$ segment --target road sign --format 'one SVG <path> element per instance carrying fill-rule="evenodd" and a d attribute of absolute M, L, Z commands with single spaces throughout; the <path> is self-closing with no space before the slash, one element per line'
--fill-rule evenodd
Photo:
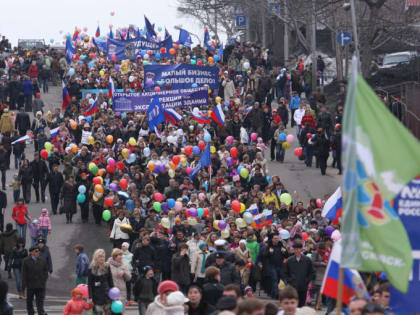
<path fill-rule="evenodd" d="M 236 27 L 245 27 L 247 24 L 247 17 L 244 15 L 237 15 L 236 18 Z"/>
<path fill-rule="evenodd" d="M 343 31 L 341 32 L 339 32 L 337 36 L 337 40 L 340 46 L 345 46 L 349 45 L 352 39 L 351 34 L 347 32 Z"/>

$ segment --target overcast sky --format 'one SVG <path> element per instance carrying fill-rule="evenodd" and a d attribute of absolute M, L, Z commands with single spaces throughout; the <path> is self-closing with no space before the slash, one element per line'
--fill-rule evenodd
<path fill-rule="evenodd" d="M 184 28 L 200 36 L 201 41 L 203 36 L 203 30 L 195 20 L 180 17 L 176 12 L 177 0 L 58 0 L 1 0 L 0 11 L 0 34 L 4 35 L 10 39 L 15 46 L 19 38 L 27 39 L 44 38 L 47 44 L 51 38 L 62 43 L 63 35 L 68 32 L 73 33 L 75 26 L 82 28 L 87 27 L 89 35 L 93 35 L 99 22 L 102 36 L 109 31 L 109 25 L 113 24 L 114 28 L 126 26 L 133 24 L 144 27 L 144 13 L 155 26 L 156 31 L 158 26 L 166 27 L 173 36 L 174 40 L 178 39 L 179 32 L 174 29 L 175 25 L 182 24 Z M 111 11 L 115 12 L 114 16 L 109 15 Z M 197 43 L 196 39 L 192 36 L 193 41 Z M 60 29 L 64 34 L 59 34 Z M 164 30 L 159 34 L 164 35 Z"/>

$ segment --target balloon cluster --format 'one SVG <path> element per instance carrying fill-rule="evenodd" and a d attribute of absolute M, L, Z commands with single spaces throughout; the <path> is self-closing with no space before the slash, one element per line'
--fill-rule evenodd
<path fill-rule="evenodd" d="M 120 290 L 116 287 L 114 287 L 110 289 L 108 293 L 108 297 L 112 300 L 111 309 L 112 312 L 117 314 L 122 312 L 124 308 L 124 304 L 119 300 L 121 295 L 121 294 Z"/>

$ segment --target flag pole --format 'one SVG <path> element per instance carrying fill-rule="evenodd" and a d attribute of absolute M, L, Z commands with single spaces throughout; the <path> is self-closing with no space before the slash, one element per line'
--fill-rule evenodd
<path fill-rule="evenodd" d="M 341 315 L 342 309 L 343 285 L 344 276 L 344 272 L 343 268 L 340 267 L 339 270 L 339 275 L 338 290 L 337 299 L 336 312 L 337 315 Z"/>

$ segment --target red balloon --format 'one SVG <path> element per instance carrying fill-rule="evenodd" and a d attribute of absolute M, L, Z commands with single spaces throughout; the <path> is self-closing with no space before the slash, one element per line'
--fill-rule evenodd
<path fill-rule="evenodd" d="M 238 200 L 234 200 L 233 202 L 232 200 L 231 207 L 236 213 L 240 213 L 241 209 L 241 205 L 239 201 Z"/>
<path fill-rule="evenodd" d="M 236 158 L 238 154 L 238 151 L 236 147 L 232 147 L 230 150 L 230 153 L 233 158 Z"/>
<path fill-rule="evenodd" d="M 114 204 L 114 202 L 112 198 L 108 197 L 106 198 L 105 199 L 105 203 L 108 207 L 112 207 Z"/>
<path fill-rule="evenodd" d="M 48 151 L 46 149 L 42 149 L 40 153 L 41 153 L 41 157 L 44 159 L 47 159 L 48 157 Z"/>
<path fill-rule="evenodd" d="M 206 145 L 204 141 L 202 140 L 201 139 L 198 143 L 198 147 L 201 148 L 199 149 L 203 151 L 205 149 Z"/>
<path fill-rule="evenodd" d="M 305 232 L 303 232 L 302 235 L 304 241 L 306 241 L 308 237 L 308 234 Z"/>
<path fill-rule="evenodd" d="M 121 188 L 125 190 L 128 186 L 128 183 L 126 179 L 124 178 L 123 177 L 120 181 L 120 183 L 119 183 Z"/>
<path fill-rule="evenodd" d="M 322 206 L 322 201 L 319 197 L 316 201 L 316 203 L 317 207 L 321 208 Z"/>
<path fill-rule="evenodd" d="M 177 155 L 176 155 L 172 158 L 172 162 L 176 165 L 178 165 L 180 161 L 180 157 Z"/>
<path fill-rule="evenodd" d="M 90 56 L 92 59 L 96 57 L 95 53 L 91 53 Z"/>
<path fill-rule="evenodd" d="M 197 63 L 198 66 L 199 64 L 199 66 L 203 65 L 203 64 L 201 60 L 200 59 Z"/>
<path fill-rule="evenodd" d="M 186 217 L 190 217 L 190 215 L 188 209 L 185 210 L 185 215 Z"/>
<path fill-rule="evenodd" d="M 193 152 L 192 147 L 193 146 L 187 145 L 189 146 L 186 146 L 184 150 L 187 155 L 188 155 L 192 154 L 192 150 Z"/>
<path fill-rule="evenodd" d="M 116 167 L 120 170 L 123 170 L 125 167 L 123 162 L 120 161 L 116 163 Z"/>
<path fill-rule="evenodd" d="M 106 171 L 109 173 L 114 173 L 115 171 L 115 167 L 108 165 L 106 167 Z"/>
<path fill-rule="evenodd" d="M 93 179 L 93 183 L 96 185 L 98 185 L 102 184 L 102 182 L 100 178 L 98 177 L 94 177 Z"/>
<path fill-rule="evenodd" d="M 252 263 L 247 263 L 246 268 L 250 269 L 252 267 Z"/>
<path fill-rule="evenodd" d="M 307 139 L 311 139 L 312 137 L 313 136 L 309 133 L 307 133 L 306 136 Z"/>
<path fill-rule="evenodd" d="M 79 56 L 78 54 L 74 54 L 73 57 L 74 60 L 78 60 Z"/>
<path fill-rule="evenodd" d="M 300 146 L 298 149 L 297 147 L 294 151 L 294 155 L 298 157 L 299 157 L 303 154 L 303 150 Z"/>
<path fill-rule="evenodd" d="M 154 194 L 154 199 L 159 202 L 162 202 L 163 198 L 163 195 L 160 193 L 158 192 Z"/>
<path fill-rule="evenodd" d="M 160 51 L 162 54 L 166 53 L 166 48 L 164 47 L 163 46 L 160 50 Z"/>
<path fill-rule="evenodd" d="M 205 210 L 203 212 L 203 216 L 208 216 L 209 212 L 209 209 L 207 208 L 202 209 Z"/>

